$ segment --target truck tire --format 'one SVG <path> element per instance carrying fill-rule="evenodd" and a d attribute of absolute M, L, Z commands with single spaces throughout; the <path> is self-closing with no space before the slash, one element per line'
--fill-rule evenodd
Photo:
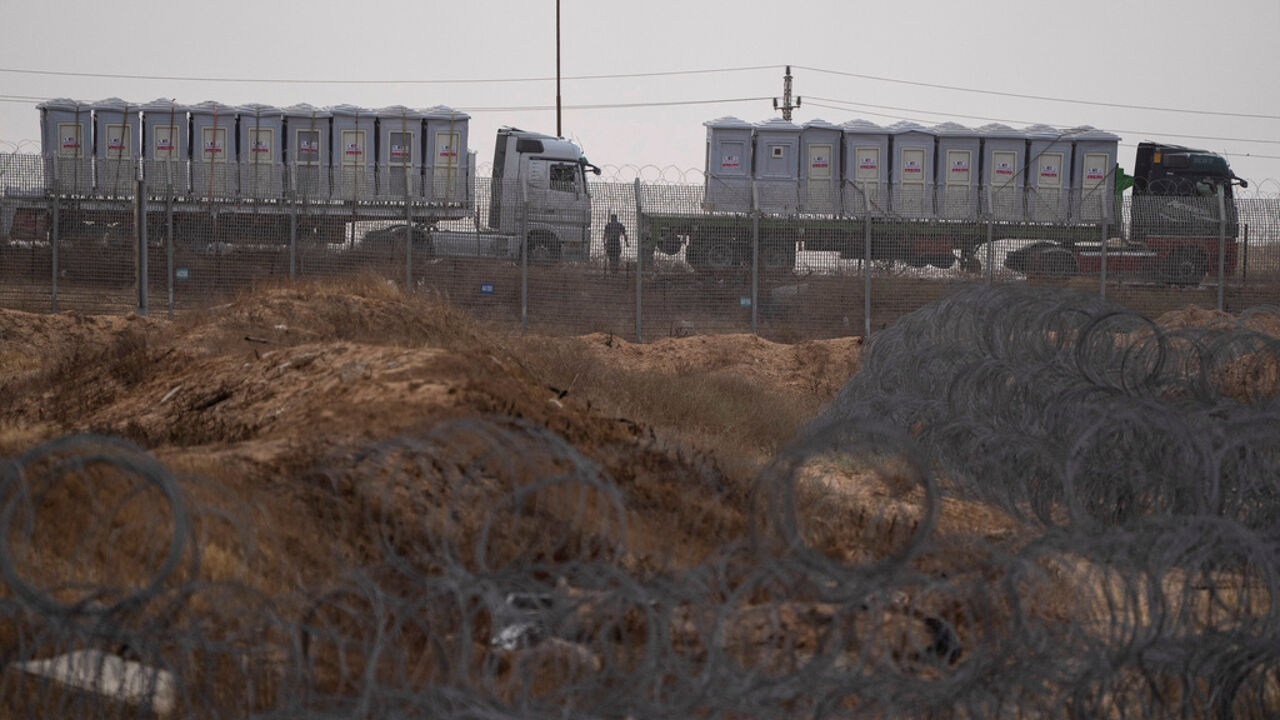
<path fill-rule="evenodd" d="M 546 264 L 559 262 L 561 256 L 560 245 L 555 235 L 544 230 L 534 230 L 529 232 L 526 246 L 528 250 L 530 262 Z"/>
<path fill-rule="evenodd" d="M 784 275 L 794 271 L 796 260 L 796 242 L 772 241 L 766 243 L 761 247 L 760 261 L 763 272 L 774 275 Z"/>
<path fill-rule="evenodd" d="M 681 239 L 677 236 L 669 234 L 664 234 L 657 239 L 657 249 L 667 255 L 674 255 L 678 253 L 682 245 Z"/>
<path fill-rule="evenodd" d="M 704 259 L 708 268 L 714 270 L 727 270 L 737 265 L 737 255 L 732 240 L 726 236 L 714 236 L 705 248 Z"/>
<path fill-rule="evenodd" d="M 1074 276 L 1078 273 L 1078 266 L 1074 255 L 1063 248 L 1046 248 L 1037 253 L 1032 262 L 1032 275 L 1040 278 L 1057 279 L 1062 279 Z"/>
<path fill-rule="evenodd" d="M 1183 247 L 1175 249 L 1169 253 L 1162 266 L 1162 273 L 1166 282 L 1180 286 L 1189 287 L 1198 286 L 1203 282 L 1208 270 L 1208 259 L 1205 253 L 1200 248 Z"/>

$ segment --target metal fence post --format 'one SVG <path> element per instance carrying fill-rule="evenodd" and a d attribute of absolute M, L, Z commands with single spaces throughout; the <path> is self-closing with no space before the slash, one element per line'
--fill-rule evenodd
<path fill-rule="evenodd" d="M 1217 194 L 1219 218 L 1219 229 L 1217 263 L 1217 310 L 1221 312 L 1224 308 L 1225 260 L 1226 220 L 1224 189 L 1222 184 L 1217 184 Z"/>
<path fill-rule="evenodd" d="M 993 222 L 989 218 L 986 224 L 986 284 L 991 285 L 993 281 L 994 247 L 993 246 Z"/>
<path fill-rule="evenodd" d="M 135 268 L 136 272 L 137 308 L 138 314 L 144 316 L 148 314 L 149 287 L 148 276 L 147 208 L 145 180 L 137 180 L 135 190 L 135 215 L 134 219 L 136 244 L 136 259 Z"/>
<path fill-rule="evenodd" d="M 405 234 L 406 245 L 405 256 L 405 286 L 406 292 L 411 292 L 413 288 L 412 269 L 412 248 L 413 240 L 412 205 L 410 200 L 406 194 L 405 203 L 405 219 L 406 223 Z M 406 185 L 408 185 L 409 180 L 406 175 Z"/>
<path fill-rule="evenodd" d="M 1242 229 L 1243 235 L 1243 256 L 1241 266 L 1241 286 L 1247 286 L 1247 276 L 1249 256 L 1249 225 L 1245 224 Z"/>
<path fill-rule="evenodd" d="M 760 212 L 753 213 L 752 236 L 752 274 L 751 297 L 751 334 L 758 334 L 758 304 L 759 272 L 760 268 L 759 258 Z"/>
<path fill-rule="evenodd" d="M 288 276 L 290 280 L 296 279 L 296 253 L 297 231 L 297 208 L 296 201 L 291 198 L 290 205 L 290 224 L 289 247 L 289 255 Z"/>
<path fill-rule="evenodd" d="M 643 344 L 643 337 L 642 303 L 643 297 L 643 275 L 641 271 L 642 258 L 644 254 L 642 247 L 645 236 L 642 218 L 642 188 L 640 178 L 635 178 L 634 186 L 636 209 L 636 247 L 637 251 L 636 272 L 636 310 L 635 321 L 636 343 Z"/>
<path fill-rule="evenodd" d="M 1105 219 L 1100 224 L 1100 298 L 1106 300 L 1106 292 L 1108 268 L 1108 225 Z"/>
<path fill-rule="evenodd" d="M 1108 269 L 1108 232 L 1106 194 L 1099 192 L 1100 216 L 1100 298 L 1105 301 Z"/>
<path fill-rule="evenodd" d="M 520 233 L 521 261 L 521 298 L 520 319 L 522 332 L 527 332 L 528 286 L 528 257 L 529 253 L 527 223 L 528 209 L 527 193 L 521 193 L 525 195 L 521 207 L 521 216 L 519 225 Z"/>
<path fill-rule="evenodd" d="M 167 270 L 168 317 L 173 318 L 175 309 L 174 300 L 174 248 L 173 225 L 173 198 L 171 192 L 166 198 L 166 248 Z"/>
<path fill-rule="evenodd" d="M 863 263 L 864 285 L 864 337 L 869 339 L 871 332 L 871 242 L 872 229 L 871 225 L 872 219 L 869 213 L 864 219 L 864 256 Z"/>
<path fill-rule="evenodd" d="M 59 224 L 60 216 L 60 207 L 57 195 L 52 198 L 51 241 L 51 312 L 58 313 L 58 253 L 60 230 Z"/>

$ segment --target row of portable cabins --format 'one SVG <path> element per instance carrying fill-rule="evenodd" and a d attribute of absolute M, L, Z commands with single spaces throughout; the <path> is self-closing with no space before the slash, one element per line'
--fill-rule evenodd
<path fill-rule="evenodd" d="M 369 201 L 410 199 L 446 203 L 470 203 L 473 162 L 468 150 L 468 115 L 442 105 L 422 111 L 399 106 L 373 110 L 347 105 L 319 108 L 304 104 L 283 108 L 254 104 L 239 106 L 208 102 L 188 107 L 163 99 L 138 106 L 115 98 L 87 104 L 61 98 L 39 105 L 47 188 L 58 195 L 130 197 L 140 172 L 151 193 L 224 199 L 245 198 L 270 200 L 290 196 L 315 200 Z"/>
<path fill-rule="evenodd" d="M 1037 124 L 1020 130 L 996 123 L 973 129 L 951 122 L 928 128 L 905 120 L 886 128 L 861 119 L 839 126 L 816 119 L 801 126 L 777 118 L 754 124 L 728 117 L 706 122 L 708 140 L 704 208 L 712 211 L 834 215 L 841 214 L 927 218 L 1048 222 L 1093 222 L 1112 219 L 1118 136 L 1087 126 L 1065 130 Z"/>

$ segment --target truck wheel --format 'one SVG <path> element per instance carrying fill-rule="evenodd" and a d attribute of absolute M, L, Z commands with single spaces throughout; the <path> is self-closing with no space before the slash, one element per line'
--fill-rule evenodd
<path fill-rule="evenodd" d="M 429 231 L 421 229 L 414 229 L 412 235 L 414 252 L 422 255 L 429 256 L 434 254 L 433 240 Z"/>
<path fill-rule="evenodd" d="M 1207 257 L 1203 251 L 1197 248 L 1188 248 L 1184 247 L 1173 250 L 1166 259 L 1163 267 L 1163 271 L 1166 282 L 1181 286 L 1197 286 L 1201 284 L 1206 276 L 1208 265 Z"/>
<path fill-rule="evenodd" d="M 1038 252 L 1033 262 L 1034 274 L 1042 278 L 1059 279 L 1071 277 L 1077 274 L 1078 268 L 1075 257 L 1069 251 L 1059 248 L 1051 248 Z"/>
<path fill-rule="evenodd" d="M 551 263 L 558 262 L 560 258 L 560 246 L 553 234 L 543 231 L 533 231 L 529 233 L 527 244 L 529 255 L 529 261 L 537 263 Z"/>
<path fill-rule="evenodd" d="M 667 255 L 674 255 L 678 253 L 682 245 L 680 238 L 674 235 L 664 234 L 657 239 L 657 249 Z"/>
<path fill-rule="evenodd" d="M 765 272 L 772 274 L 786 274 L 791 272 L 795 269 L 796 255 L 796 246 L 794 242 L 772 242 L 764 245 L 761 250 L 760 262 Z"/>
<path fill-rule="evenodd" d="M 708 268 L 714 270 L 725 270 L 733 267 L 737 264 L 734 244 L 730 238 L 723 236 L 718 236 L 710 239 L 706 246 L 704 253 L 704 260 Z"/>

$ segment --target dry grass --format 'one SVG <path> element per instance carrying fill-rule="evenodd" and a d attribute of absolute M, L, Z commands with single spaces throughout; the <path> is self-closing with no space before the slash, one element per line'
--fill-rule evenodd
<path fill-rule="evenodd" d="M 596 413 L 628 420 L 652 428 L 659 436 L 699 450 L 712 452 L 724 460 L 747 458 L 759 463 L 793 438 L 796 432 L 833 396 L 836 389 L 816 382 L 806 390 L 772 388 L 733 371 L 743 358 L 712 359 L 693 369 L 676 362 L 666 367 L 629 367 L 616 363 L 601 362 L 583 340 L 511 336 L 504 338 L 502 346 L 529 373 L 552 388 L 569 391 L 565 395 L 590 406 Z"/>

